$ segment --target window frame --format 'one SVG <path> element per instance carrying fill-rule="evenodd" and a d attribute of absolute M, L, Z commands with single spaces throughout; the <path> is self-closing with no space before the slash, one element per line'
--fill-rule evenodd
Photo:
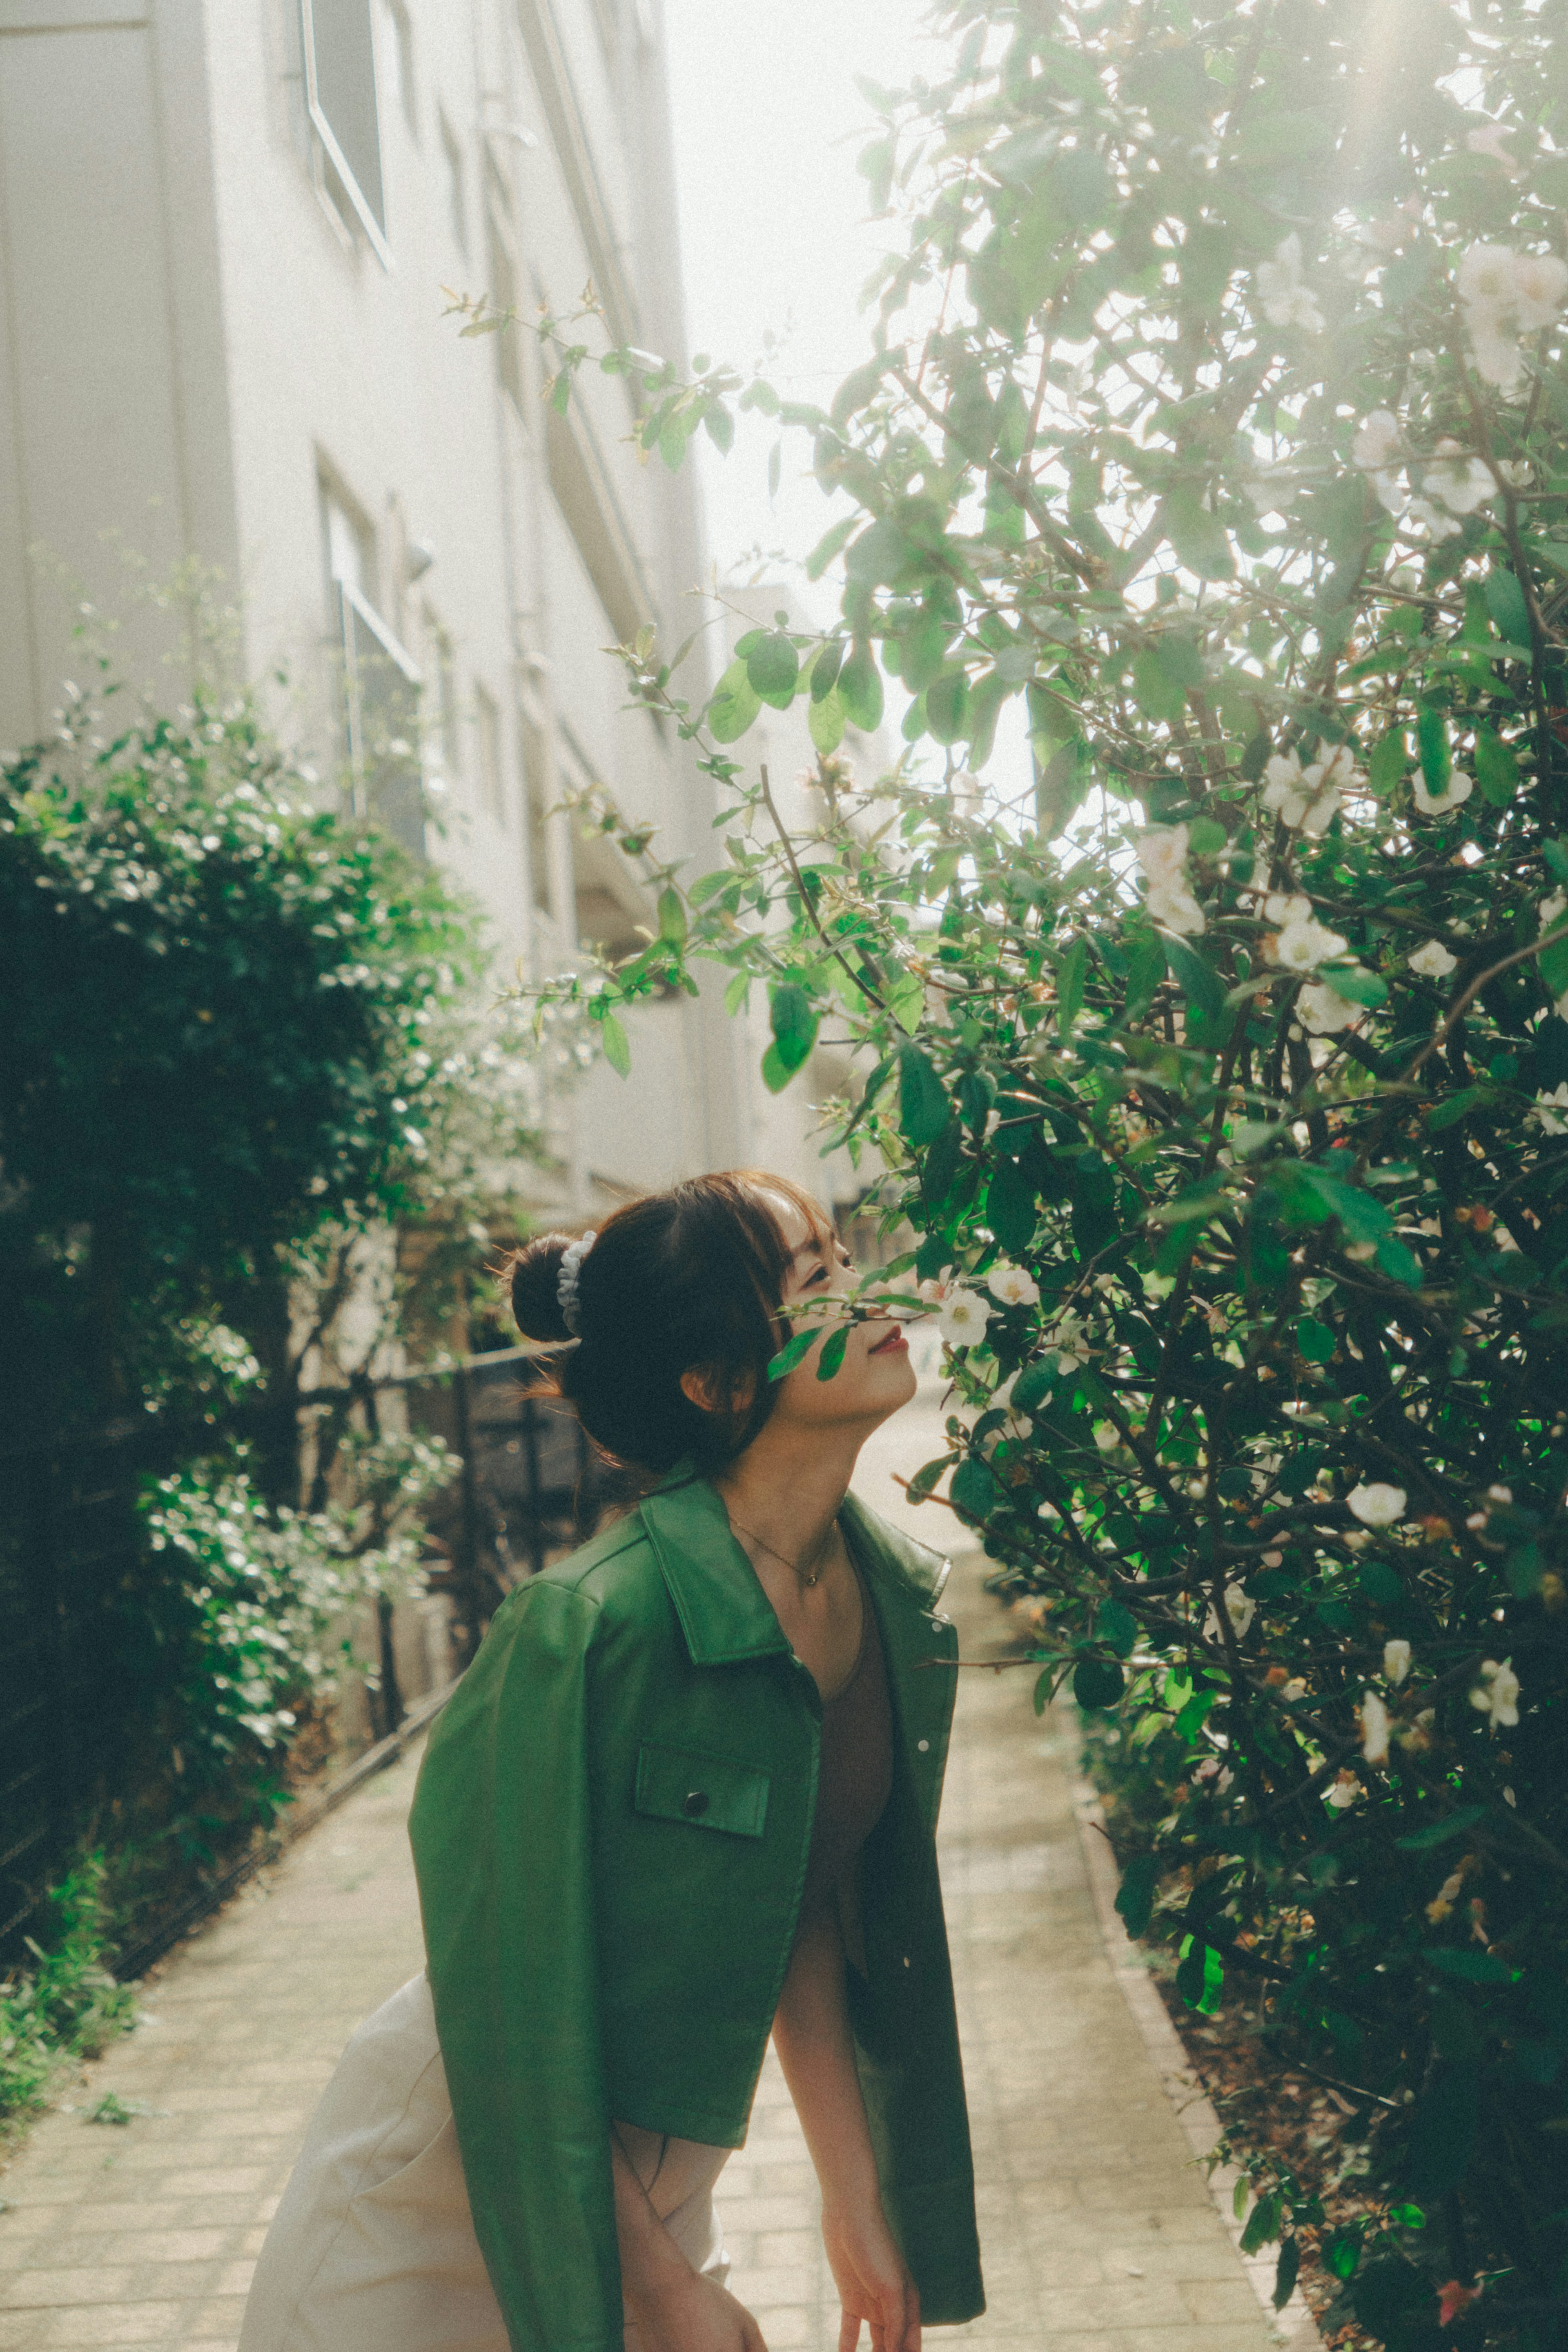
<path fill-rule="evenodd" d="M 385 228 L 378 219 L 348 160 L 320 100 L 318 82 L 314 0 L 298 0 L 306 109 L 311 127 L 353 211 L 358 225 L 385 269 L 392 271 L 394 262 Z M 375 69 L 375 17 L 366 3 L 371 31 L 371 93 L 376 126 L 378 160 L 382 164 L 383 210 L 385 198 L 384 154 L 382 150 L 380 98 Z"/>

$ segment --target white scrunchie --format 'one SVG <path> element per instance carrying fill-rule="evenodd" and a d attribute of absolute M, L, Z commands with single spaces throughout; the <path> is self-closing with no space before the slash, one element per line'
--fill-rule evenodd
<path fill-rule="evenodd" d="M 558 1276 L 558 1302 L 563 1320 L 573 1339 L 580 1336 L 580 1319 L 578 1307 L 578 1284 L 580 1266 L 597 1237 L 595 1231 L 590 1231 L 568 1247 L 562 1257 Z"/>

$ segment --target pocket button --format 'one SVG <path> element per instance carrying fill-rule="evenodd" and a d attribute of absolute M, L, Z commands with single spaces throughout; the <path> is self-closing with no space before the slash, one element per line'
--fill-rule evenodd
<path fill-rule="evenodd" d="M 706 1812 L 709 1804 L 708 1793 L 701 1789 L 689 1790 L 684 1800 L 683 1810 L 688 1817 L 696 1818 Z"/>

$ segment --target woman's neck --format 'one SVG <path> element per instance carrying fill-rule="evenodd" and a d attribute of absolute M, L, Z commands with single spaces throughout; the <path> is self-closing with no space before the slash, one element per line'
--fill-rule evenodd
<path fill-rule="evenodd" d="M 767 1426 L 748 1448 L 713 1479 L 734 1521 L 762 1538 L 768 1548 L 792 1561 L 810 1558 L 821 1547 L 848 1492 L 859 1449 L 859 1436 L 818 1430 L 798 1439 L 780 1432 L 771 1444 Z"/>

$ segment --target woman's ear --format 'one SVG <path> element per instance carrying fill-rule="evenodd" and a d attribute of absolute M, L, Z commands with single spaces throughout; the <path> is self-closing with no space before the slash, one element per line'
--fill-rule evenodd
<path fill-rule="evenodd" d="M 706 1413 L 739 1415 L 749 1410 L 755 1383 L 748 1377 L 737 1382 L 727 1381 L 717 1369 L 710 1365 L 695 1365 L 686 1369 L 680 1376 L 680 1386 L 687 1399 Z"/>

